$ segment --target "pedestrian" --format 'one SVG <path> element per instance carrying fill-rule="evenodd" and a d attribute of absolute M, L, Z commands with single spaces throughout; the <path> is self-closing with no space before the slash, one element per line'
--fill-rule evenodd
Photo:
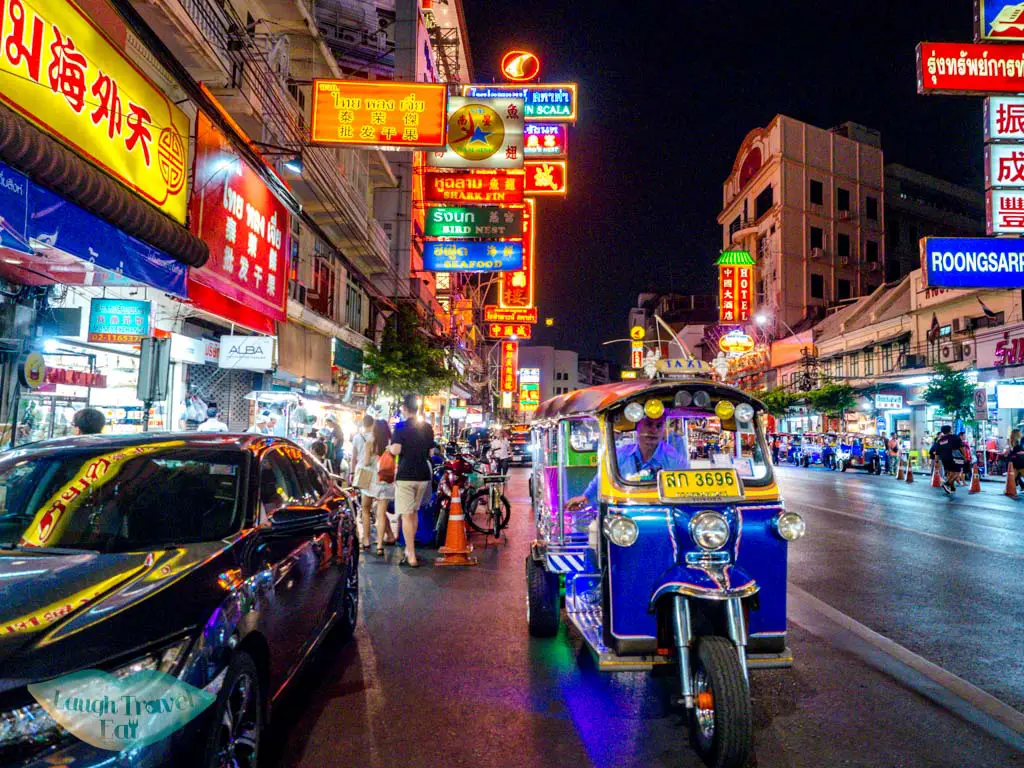
<path fill-rule="evenodd" d="M 393 460 L 385 459 L 392 438 L 390 428 L 385 420 L 376 420 L 372 428 L 372 439 L 368 439 L 364 445 L 362 465 L 373 469 L 373 480 L 364 493 L 370 500 L 370 504 L 364 504 L 362 508 L 362 518 L 363 526 L 361 546 L 364 551 L 368 551 L 370 546 L 370 522 L 369 509 L 371 503 L 376 505 L 377 542 L 376 551 L 377 556 L 384 557 L 386 544 L 394 543 L 394 540 L 388 541 L 386 535 L 388 528 L 388 504 L 395 499 L 395 490 Z"/>
<path fill-rule="evenodd" d="M 351 456 L 349 464 L 348 478 L 349 484 L 356 485 L 356 471 L 362 464 L 362 460 L 363 450 L 368 440 L 372 439 L 373 429 L 375 420 L 368 412 L 362 417 L 361 428 L 353 437 L 351 447 Z"/>
<path fill-rule="evenodd" d="M 502 429 L 491 443 L 491 455 L 496 462 L 498 473 L 502 475 L 506 475 L 509 468 L 511 457 L 511 445 L 507 433 Z"/>
<path fill-rule="evenodd" d="M 961 430 L 957 435 L 960 439 L 963 447 L 962 451 L 964 458 L 964 464 L 960 482 L 962 486 L 968 484 L 968 478 L 971 474 L 973 459 L 973 455 L 965 431 Z"/>
<path fill-rule="evenodd" d="M 103 413 L 95 408 L 87 407 L 79 410 L 73 415 L 72 424 L 76 430 L 76 434 L 81 435 L 101 434 L 105 424 L 105 417 Z"/>
<path fill-rule="evenodd" d="M 1022 434 L 1020 429 L 1013 429 L 1010 434 L 1007 448 L 1003 452 L 1007 465 L 1007 474 L 1009 471 L 1009 466 L 1013 466 L 1016 474 L 1016 481 L 1017 485 L 1020 489 L 1024 490 L 1024 459 L 1024 446 L 1021 441 Z"/>
<path fill-rule="evenodd" d="M 270 419 L 269 412 L 264 411 L 256 415 L 253 425 L 247 431 L 247 433 L 265 435 L 269 433 L 269 429 Z"/>
<path fill-rule="evenodd" d="M 341 469 L 344 458 L 344 448 L 345 438 L 344 433 L 336 417 L 333 413 L 328 413 L 325 417 L 325 426 L 329 433 L 329 453 L 334 466 Z"/>
<path fill-rule="evenodd" d="M 430 485 L 431 473 L 428 456 L 435 439 L 431 427 L 417 419 L 418 403 L 415 395 L 409 394 L 404 397 L 401 412 L 404 420 L 396 426 L 390 450 L 398 459 L 395 486 L 395 501 L 396 513 L 400 517 L 405 541 L 405 554 L 400 563 L 414 568 L 419 566 L 415 550 L 415 537 L 418 520 L 418 511 Z"/>
<path fill-rule="evenodd" d="M 959 437 L 953 434 L 951 425 L 944 425 L 929 451 L 929 457 L 933 460 L 941 460 L 946 477 L 942 487 L 947 496 L 955 493 L 955 483 L 961 476 L 964 464 L 963 445 Z"/>
<path fill-rule="evenodd" d="M 328 444 L 322 439 L 317 439 L 312 444 L 310 448 L 311 453 L 329 472 L 333 474 L 333 467 L 328 455 Z"/>
<path fill-rule="evenodd" d="M 772 450 L 772 463 L 777 466 L 779 463 L 780 450 L 781 446 L 781 442 L 778 434 L 773 435 L 771 444 Z"/>
<path fill-rule="evenodd" d="M 202 432 L 214 432 L 225 433 L 229 431 L 229 426 L 218 418 L 218 408 L 216 403 L 210 401 L 207 408 L 207 418 L 203 423 L 198 426 L 197 431 Z"/>
<path fill-rule="evenodd" d="M 895 432 L 890 437 L 887 444 L 887 470 L 890 474 L 894 474 L 898 469 L 900 447 L 898 438 Z"/>

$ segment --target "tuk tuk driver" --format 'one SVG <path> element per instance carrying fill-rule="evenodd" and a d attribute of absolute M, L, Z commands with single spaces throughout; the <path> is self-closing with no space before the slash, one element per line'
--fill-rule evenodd
<path fill-rule="evenodd" d="M 616 450 L 617 464 L 621 475 L 628 481 L 653 481 L 661 469 L 689 469 L 687 458 L 669 444 L 665 438 L 666 416 L 656 419 L 645 417 L 636 424 L 636 442 L 621 445 Z M 566 503 L 566 510 L 576 511 L 597 505 L 597 491 L 599 472 L 588 485 L 583 494 L 569 499 Z"/>

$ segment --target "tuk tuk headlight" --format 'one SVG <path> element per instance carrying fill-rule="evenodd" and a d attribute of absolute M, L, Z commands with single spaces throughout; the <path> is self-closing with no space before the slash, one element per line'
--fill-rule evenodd
<path fill-rule="evenodd" d="M 728 522 L 722 514 L 709 510 L 700 512 L 691 519 L 689 526 L 691 537 L 696 544 L 703 549 L 709 551 L 717 550 L 723 547 L 729 539 L 730 531 Z"/>
<path fill-rule="evenodd" d="M 618 546 L 627 547 L 635 543 L 638 537 L 638 526 L 632 519 L 623 515 L 608 515 L 603 522 L 603 531 L 605 535 L 610 541 Z"/>
<path fill-rule="evenodd" d="M 794 541 L 804 536 L 806 531 L 806 525 L 804 520 L 798 513 L 792 512 L 783 512 L 774 519 L 774 526 L 776 531 L 780 537 L 787 541 Z"/>
<path fill-rule="evenodd" d="M 736 421 L 742 424 L 750 424 L 753 420 L 755 413 L 754 408 L 747 403 L 741 403 L 735 407 L 735 417 Z"/>

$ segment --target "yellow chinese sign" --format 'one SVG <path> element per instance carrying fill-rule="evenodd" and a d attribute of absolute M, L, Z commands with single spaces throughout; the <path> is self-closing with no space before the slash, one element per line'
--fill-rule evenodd
<path fill-rule="evenodd" d="M 82 10 L 69 0 L 10 0 L 0 3 L 0 97 L 2 101 L 173 218 L 184 224 L 187 204 L 188 148 L 189 123 L 184 113 L 117 48 Z"/>
<path fill-rule="evenodd" d="M 444 145 L 447 108 L 447 84 L 404 82 L 332 80 L 316 79 L 313 83 L 313 93 L 311 139 L 314 143 L 394 146 L 409 147 L 440 147 Z"/>

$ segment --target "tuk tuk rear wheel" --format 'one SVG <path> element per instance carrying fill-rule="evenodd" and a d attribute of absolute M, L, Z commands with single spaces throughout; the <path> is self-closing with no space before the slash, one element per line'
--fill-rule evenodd
<path fill-rule="evenodd" d="M 693 748 L 705 763 L 712 768 L 742 768 L 746 763 L 751 750 L 753 725 L 749 687 L 743 674 L 736 647 L 725 637 L 706 636 L 699 639 L 694 661 L 693 680 L 695 704 L 691 714 L 690 732 Z"/>
<path fill-rule="evenodd" d="M 544 567 L 533 558 L 532 554 L 528 554 L 526 558 L 527 604 L 527 620 L 530 635 L 536 637 L 554 637 L 559 630 L 561 604 L 559 579 L 558 574 L 548 572 Z"/>

